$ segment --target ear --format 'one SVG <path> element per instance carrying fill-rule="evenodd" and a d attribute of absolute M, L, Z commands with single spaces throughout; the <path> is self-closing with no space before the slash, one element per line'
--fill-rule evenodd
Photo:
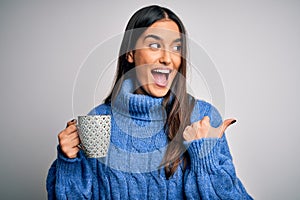
<path fill-rule="evenodd" d="M 134 63 L 134 56 L 133 51 L 131 51 L 127 53 L 126 58 L 129 63 Z"/>

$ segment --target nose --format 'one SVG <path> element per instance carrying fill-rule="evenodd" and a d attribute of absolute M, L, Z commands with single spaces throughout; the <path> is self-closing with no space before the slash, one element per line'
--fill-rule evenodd
<path fill-rule="evenodd" d="M 161 50 L 161 55 L 159 60 L 161 64 L 166 65 L 170 65 L 171 63 L 171 52 L 169 50 L 165 49 L 163 50 Z"/>

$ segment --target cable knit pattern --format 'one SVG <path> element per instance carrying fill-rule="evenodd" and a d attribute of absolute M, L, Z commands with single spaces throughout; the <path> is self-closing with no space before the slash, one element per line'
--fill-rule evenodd
<path fill-rule="evenodd" d="M 169 199 L 251 199 L 242 184 L 236 176 L 225 135 L 220 139 L 202 139 L 191 142 L 184 142 L 190 157 L 190 161 L 184 171 L 181 163 L 175 174 L 167 181 L 163 169 L 159 167 L 164 155 L 168 142 L 164 127 L 166 114 L 162 106 L 162 98 L 154 98 L 149 96 L 133 94 L 133 83 L 129 80 L 125 80 L 115 102 L 110 105 L 103 104 L 90 111 L 90 115 L 108 114 L 112 116 L 111 121 L 111 141 L 107 157 L 97 159 L 93 158 L 86 158 L 83 152 L 79 152 L 77 158 L 71 159 L 64 157 L 59 147 L 57 159 L 53 163 L 48 172 L 47 183 L 48 199 L 152 199 L 160 200 Z M 191 122 L 197 121 L 208 115 L 212 126 L 217 127 L 223 122 L 216 109 L 208 103 L 198 100 L 192 113 Z"/>

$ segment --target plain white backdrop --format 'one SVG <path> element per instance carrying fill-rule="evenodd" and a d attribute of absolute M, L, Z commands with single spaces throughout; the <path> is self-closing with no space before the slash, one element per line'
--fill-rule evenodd
<path fill-rule="evenodd" d="M 226 132 L 237 173 L 249 193 L 256 199 L 299 199 L 300 172 L 299 143 L 299 121 L 300 49 L 300 2 L 291 0 L 237 1 L 167 1 L 127 1 L 122 3 L 115 1 L 106 2 L 96 1 L 2 1 L 0 3 L 0 82 L 1 102 L 0 106 L 1 116 L 0 125 L 1 129 L 0 142 L 0 187 L 1 199 L 46 199 L 45 181 L 48 169 L 56 156 L 57 134 L 65 127 L 65 123 L 73 117 L 72 100 L 73 85 L 79 68 L 92 49 L 100 43 L 123 32 L 130 17 L 136 10 L 146 5 L 157 4 L 168 7 L 179 15 L 186 27 L 190 37 L 201 46 L 212 60 L 222 79 L 225 95 L 225 100 L 223 117 L 237 117 L 237 123 Z M 97 95 L 105 96 L 110 86 L 111 77 L 107 76 L 101 81 L 107 85 L 100 85 L 97 89 Z M 117 55 L 119 47 L 117 42 L 115 48 L 108 49 L 110 55 Z M 196 87 L 199 96 L 209 101 L 209 95 L 203 90 L 203 97 Z M 112 64 L 112 73 L 116 67 Z"/>

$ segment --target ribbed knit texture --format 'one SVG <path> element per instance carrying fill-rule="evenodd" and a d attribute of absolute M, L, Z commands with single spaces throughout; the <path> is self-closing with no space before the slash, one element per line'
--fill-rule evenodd
<path fill-rule="evenodd" d="M 247 193 L 242 184 L 236 176 L 225 135 L 220 139 L 207 138 L 191 142 L 185 142 L 190 158 L 187 167 L 184 171 L 181 164 L 174 175 L 167 181 L 163 168 L 158 168 L 164 155 L 168 142 L 164 128 L 164 123 L 167 115 L 161 106 L 163 99 L 142 95 L 133 94 L 133 83 L 129 80 L 125 80 L 116 101 L 110 105 L 101 105 L 92 110 L 89 114 L 93 115 L 106 114 L 111 114 L 111 142 L 107 157 L 98 159 L 86 158 L 83 152 L 79 152 L 77 158 L 72 159 L 66 158 L 58 147 L 58 155 L 48 172 L 47 183 L 48 199 L 143 199 L 157 199 L 161 200 L 168 199 L 252 199 Z M 197 121 L 209 115 L 211 124 L 215 128 L 221 124 L 222 120 L 217 110 L 208 103 L 198 100 L 192 113 L 191 122 Z"/>

